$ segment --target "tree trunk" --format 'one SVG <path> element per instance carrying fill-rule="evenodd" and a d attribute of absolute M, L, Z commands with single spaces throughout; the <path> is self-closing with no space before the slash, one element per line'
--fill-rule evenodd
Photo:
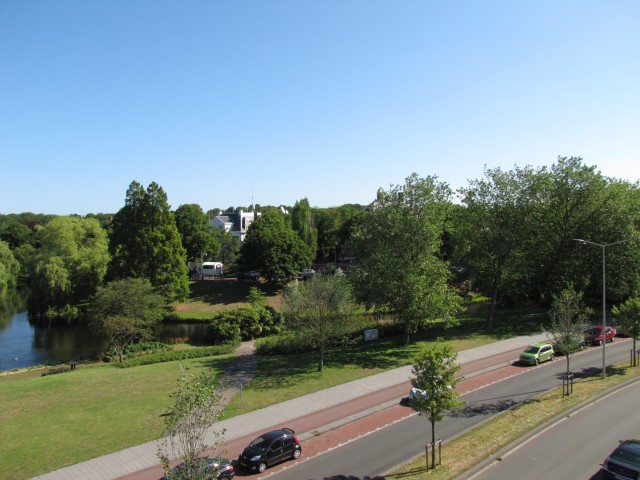
<path fill-rule="evenodd" d="M 318 368 L 318 372 L 322 372 L 323 370 L 324 349 L 324 347 L 323 346 L 321 347 L 320 348 L 319 359 Z"/>
<path fill-rule="evenodd" d="M 487 331 L 489 332 L 492 330 L 494 314 L 495 312 L 497 301 L 498 292 L 496 288 L 493 292 L 491 302 L 490 312 L 485 325 Z"/>
<path fill-rule="evenodd" d="M 436 438 L 435 423 L 435 419 L 431 419 L 432 435 L 432 443 L 431 441 L 432 449 L 432 468 L 436 468 L 436 454 L 435 450 Z"/>

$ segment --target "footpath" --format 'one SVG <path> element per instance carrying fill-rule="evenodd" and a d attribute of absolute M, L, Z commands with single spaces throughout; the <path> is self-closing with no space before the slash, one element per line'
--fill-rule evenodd
<path fill-rule="evenodd" d="M 215 431 L 225 430 L 224 455 L 232 459 L 255 437 L 266 431 L 285 426 L 293 429 L 303 444 L 304 456 L 308 457 L 392 422 L 405 418 L 413 413 L 410 408 L 397 408 L 402 398 L 406 396 L 410 388 L 411 366 L 408 365 L 306 395 L 215 423 Z M 163 475 L 157 456 L 158 441 L 152 441 L 38 476 L 36 480 L 157 480 Z M 516 337 L 458 352 L 458 361 L 462 366 L 461 375 L 465 376 L 465 391 L 479 388 L 499 379 L 492 379 L 490 373 L 512 364 L 522 349 L 529 344 L 549 340 L 546 332 L 532 335 Z M 246 343 L 236 352 L 237 359 L 231 372 L 227 372 L 226 391 L 223 403 L 227 402 L 235 395 L 242 394 L 242 388 L 250 382 L 255 366 L 252 344 Z"/>

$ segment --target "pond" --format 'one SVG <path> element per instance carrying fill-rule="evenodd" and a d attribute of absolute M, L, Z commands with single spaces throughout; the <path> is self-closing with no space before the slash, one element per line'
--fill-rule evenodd
<path fill-rule="evenodd" d="M 61 363 L 72 361 L 95 359 L 98 353 L 106 350 L 105 342 L 84 325 L 54 325 L 38 322 L 30 322 L 28 311 L 22 311 L 6 315 L 0 322 L 0 371 L 9 370 L 37 365 Z M 160 324 L 155 331 L 156 336 L 162 340 L 170 338 L 188 338 L 191 343 L 204 342 L 207 324 L 179 323 Z"/>

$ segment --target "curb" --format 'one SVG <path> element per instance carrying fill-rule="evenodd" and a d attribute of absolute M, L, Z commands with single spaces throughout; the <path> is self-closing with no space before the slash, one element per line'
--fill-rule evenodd
<path fill-rule="evenodd" d="M 515 440 L 480 462 L 474 467 L 456 478 L 456 480 L 471 480 L 494 464 L 501 461 L 511 453 L 519 448 L 545 431 L 551 428 L 582 410 L 635 383 L 640 383 L 640 376 L 610 388 L 577 405 L 536 427 L 524 435 Z M 471 428 L 475 428 L 486 422 L 483 422 Z M 466 432 L 465 430 L 451 440 Z M 487 422 L 494 418 L 486 420 Z"/>

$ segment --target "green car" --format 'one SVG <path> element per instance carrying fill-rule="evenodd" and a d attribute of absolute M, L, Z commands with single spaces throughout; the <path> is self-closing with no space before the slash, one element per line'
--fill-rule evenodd
<path fill-rule="evenodd" d="M 548 343 L 534 343 L 525 349 L 520 356 L 519 361 L 526 364 L 533 365 L 537 365 L 542 362 L 549 360 L 553 360 L 554 356 L 554 351 L 552 345 Z"/>

